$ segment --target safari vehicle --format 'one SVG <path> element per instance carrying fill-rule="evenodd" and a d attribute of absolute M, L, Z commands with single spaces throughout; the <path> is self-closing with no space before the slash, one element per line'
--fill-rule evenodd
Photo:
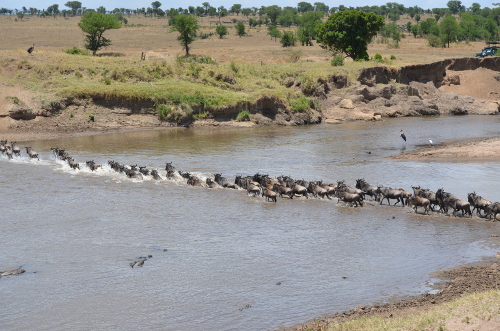
<path fill-rule="evenodd" d="M 500 45 L 500 43 L 496 42 L 490 42 L 486 44 L 490 45 L 489 46 L 485 48 L 479 53 L 476 54 L 476 57 L 495 56 L 496 53 L 499 48 L 500 50 L 500 46 L 491 46 L 494 45 Z"/>

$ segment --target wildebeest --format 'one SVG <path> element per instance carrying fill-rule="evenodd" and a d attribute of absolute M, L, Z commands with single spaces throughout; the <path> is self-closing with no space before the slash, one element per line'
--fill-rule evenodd
<path fill-rule="evenodd" d="M 277 193 L 272 190 L 265 188 L 262 192 L 262 197 L 265 197 L 267 202 L 271 201 L 276 203 L 277 201 Z"/>
<path fill-rule="evenodd" d="M 493 221 L 496 221 L 497 219 L 496 217 L 499 212 L 500 214 L 500 203 L 498 202 L 496 202 L 489 205 L 485 208 L 485 217 L 487 218 L 491 218 L 493 215 Z"/>
<path fill-rule="evenodd" d="M 3 140 L 1 141 L 0 142 L 0 152 L 3 154 L 5 154 L 7 149 L 6 147 L 7 145 L 7 140 Z"/>
<path fill-rule="evenodd" d="M 214 188 L 218 187 L 218 184 L 213 181 L 209 176 L 207 179 L 206 177 L 206 184 L 208 188 Z"/>
<path fill-rule="evenodd" d="M 486 207 L 490 205 L 491 205 L 492 202 L 483 198 L 475 193 L 475 192 L 468 194 L 468 201 L 473 208 L 472 213 L 473 213 L 475 209 L 478 216 L 482 216 L 480 212 L 480 210 L 481 210 L 485 211 Z"/>
<path fill-rule="evenodd" d="M 381 205 L 386 198 L 388 202 L 388 205 L 390 205 L 390 200 L 388 199 L 396 199 L 397 201 L 395 205 L 400 202 L 402 198 L 401 197 L 402 193 L 401 190 L 395 189 L 393 189 L 389 187 L 383 187 L 379 186 L 376 191 L 377 195 L 381 196 L 380 203 Z M 402 203 L 404 207 L 404 200 Z"/>
<path fill-rule="evenodd" d="M 214 174 L 214 179 L 216 183 L 225 188 L 228 188 L 237 189 L 237 188 L 236 184 L 232 183 L 222 176 L 222 174 Z"/>
<path fill-rule="evenodd" d="M 103 167 L 99 164 L 95 163 L 95 161 L 93 160 L 89 160 L 91 161 L 86 161 L 86 165 L 92 170 L 90 171 L 94 171 L 101 167 Z"/>
<path fill-rule="evenodd" d="M 301 185 L 293 183 L 291 187 L 292 193 L 290 197 L 291 198 L 292 198 L 296 195 L 300 195 L 305 197 L 308 198 L 308 195 L 307 188 Z"/>
<path fill-rule="evenodd" d="M 151 175 L 153 179 L 157 180 L 161 180 L 161 176 L 159 175 L 157 170 L 155 169 L 154 168 L 151 172 Z"/>
<path fill-rule="evenodd" d="M 280 197 L 283 197 L 283 195 L 287 195 L 290 199 L 293 198 L 293 193 L 291 188 L 280 184 L 275 183 L 277 184 L 274 184 L 273 189 Z"/>
<path fill-rule="evenodd" d="M 323 198 L 328 197 L 326 198 L 331 199 L 328 194 L 328 191 L 324 188 L 319 185 L 318 184 L 318 183 L 313 182 L 309 182 L 308 191 L 308 192 L 312 194 L 316 197 L 320 197 Z"/>
<path fill-rule="evenodd" d="M 37 152 L 33 150 L 31 146 L 26 146 L 26 151 L 29 157 L 32 158 L 37 158 L 39 161 L 39 157 Z"/>
<path fill-rule="evenodd" d="M 416 197 L 411 197 L 413 198 L 409 200 L 409 205 L 413 205 L 415 210 L 415 213 L 417 213 L 417 207 L 424 207 L 424 213 L 428 215 L 430 203 L 429 199 L 422 197 L 414 196 Z"/>
<path fill-rule="evenodd" d="M 469 214 L 470 217 L 472 217 L 472 213 L 470 209 L 470 203 L 453 195 L 450 193 L 446 192 L 441 188 L 436 192 L 436 196 L 440 201 L 442 205 L 442 209 L 446 212 L 450 206 L 453 210 L 453 215 L 457 217 L 456 212 L 460 210 L 462 213 L 462 217 L 465 214 Z"/>
<path fill-rule="evenodd" d="M 357 178 L 355 187 L 365 192 L 365 194 L 366 194 L 377 200 L 377 187 L 369 184 L 363 179 L 358 179 Z"/>
<path fill-rule="evenodd" d="M 434 210 L 434 206 L 439 206 L 439 207 L 441 211 L 441 206 L 439 201 L 436 196 L 435 192 L 433 192 L 428 189 L 423 189 L 418 186 L 414 187 L 412 186 L 414 192 L 414 196 L 418 196 L 426 198 L 430 201 L 430 208 L 433 212 Z"/>
<path fill-rule="evenodd" d="M 12 141 L 11 144 L 11 148 L 14 156 L 15 155 L 20 156 L 21 150 L 19 146 L 17 146 L 17 142 L 16 141 Z"/>
<path fill-rule="evenodd" d="M 350 203 L 352 207 L 353 203 L 357 208 L 358 204 L 363 207 L 363 199 L 360 195 L 356 193 L 340 192 L 338 194 L 339 203 L 341 201 Z"/>

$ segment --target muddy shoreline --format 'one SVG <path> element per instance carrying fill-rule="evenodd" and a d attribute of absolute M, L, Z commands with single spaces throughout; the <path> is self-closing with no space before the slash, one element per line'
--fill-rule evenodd
<path fill-rule="evenodd" d="M 297 326 L 281 329 L 285 331 L 326 330 L 329 326 L 339 323 L 366 317 L 377 316 L 383 318 L 393 318 L 407 316 L 419 311 L 430 310 L 438 304 L 445 303 L 458 298 L 466 294 L 475 293 L 500 288 L 500 253 L 493 257 L 487 258 L 483 261 L 467 265 L 439 271 L 435 272 L 432 276 L 443 280 L 434 286 L 439 291 L 434 294 L 427 293 L 398 300 L 392 303 L 368 305 L 367 306 L 359 305 L 354 309 L 347 311 L 334 314 L 330 316 L 319 318 Z"/>

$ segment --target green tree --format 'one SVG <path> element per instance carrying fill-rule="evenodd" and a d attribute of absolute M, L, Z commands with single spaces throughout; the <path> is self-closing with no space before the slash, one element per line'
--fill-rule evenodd
<path fill-rule="evenodd" d="M 297 9 L 299 13 L 304 13 L 309 11 L 313 11 L 314 10 L 314 6 L 311 4 L 307 2 L 299 2 L 297 6 Z"/>
<path fill-rule="evenodd" d="M 354 10 L 348 10 L 332 14 L 325 23 L 319 24 L 316 30 L 317 34 L 317 39 L 322 48 L 329 50 L 335 53 L 343 53 L 355 60 L 368 60 L 367 45 L 382 27 L 384 24 L 384 19 L 381 15 Z"/>
<path fill-rule="evenodd" d="M 280 7 L 276 5 L 272 5 L 272 6 L 265 7 L 264 11 L 267 16 L 269 19 L 272 25 L 276 25 L 278 16 L 280 15 L 282 10 L 281 7 Z"/>
<path fill-rule="evenodd" d="M 308 46 L 312 46 L 312 40 L 316 39 L 316 27 L 323 22 L 320 20 L 323 16 L 323 12 L 314 11 L 312 12 L 307 12 L 300 16 L 299 21 L 299 28 L 297 32 L 297 36 L 302 45 Z"/>
<path fill-rule="evenodd" d="M 97 51 L 103 47 L 111 45 L 111 41 L 103 36 L 103 33 L 107 30 L 114 29 L 118 29 L 122 27 L 115 15 L 107 14 L 103 14 L 98 12 L 92 11 L 86 11 L 82 16 L 80 21 L 78 24 L 79 26 L 86 35 L 85 38 L 85 47 L 93 52 L 93 55 L 95 55 Z"/>
<path fill-rule="evenodd" d="M 53 16 L 60 14 L 59 5 L 57 4 L 55 4 L 46 8 L 48 9 L 46 10 L 49 15 L 55 15 Z"/>
<path fill-rule="evenodd" d="M 269 25 L 268 28 L 268 32 L 271 37 L 271 39 L 274 38 L 276 42 L 277 40 L 277 38 L 281 38 L 281 33 L 277 28 L 275 25 Z"/>
<path fill-rule="evenodd" d="M 282 47 L 287 47 L 294 46 L 296 41 L 296 38 L 293 32 L 291 31 L 283 31 L 280 41 L 282 45 Z"/>
<path fill-rule="evenodd" d="M 229 11 L 232 13 L 236 13 L 238 16 L 241 10 L 242 5 L 240 4 L 233 4 L 230 9 Z"/>
<path fill-rule="evenodd" d="M 67 7 L 71 8 L 72 12 L 72 15 L 76 15 L 77 10 L 81 8 L 82 7 L 82 3 L 78 1 L 69 1 L 64 5 Z"/>
<path fill-rule="evenodd" d="M 418 25 L 412 25 L 411 28 L 411 32 L 414 36 L 414 38 L 416 38 L 420 31 L 420 26 Z"/>
<path fill-rule="evenodd" d="M 228 33 L 227 27 L 223 25 L 219 24 L 216 28 L 216 34 L 219 35 L 220 39 L 222 39 L 224 35 L 227 35 Z"/>
<path fill-rule="evenodd" d="M 415 17 L 415 19 L 418 25 L 419 21 L 420 23 L 421 18 L 420 14 L 416 14 Z"/>
<path fill-rule="evenodd" d="M 210 3 L 208 2 L 203 2 L 202 5 L 204 9 L 206 15 L 207 13 L 208 15 L 208 11 L 210 7 Z"/>
<path fill-rule="evenodd" d="M 328 13 L 329 11 L 329 6 L 326 5 L 322 2 L 316 2 L 314 3 L 315 9 L 315 11 L 323 12 L 324 13 Z"/>
<path fill-rule="evenodd" d="M 451 0 L 447 2 L 447 5 L 452 14 L 456 14 L 461 12 L 465 10 L 465 8 L 466 7 L 462 6 L 462 2 L 458 0 Z"/>
<path fill-rule="evenodd" d="M 239 37 L 241 37 L 246 34 L 245 29 L 245 25 L 241 22 L 239 22 L 235 25 L 236 33 Z"/>
<path fill-rule="evenodd" d="M 154 15 L 156 16 L 158 14 L 158 10 L 162 5 L 162 3 L 158 1 L 155 1 L 151 3 L 151 6 L 153 10 Z"/>
<path fill-rule="evenodd" d="M 455 39 L 459 31 L 459 26 L 454 16 L 448 16 L 441 22 L 439 26 L 440 32 L 443 38 L 443 41 L 447 43 L 449 49 L 450 45 L 450 41 Z"/>
<path fill-rule="evenodd" d="M 176 15 L 175 22 L 170 29 L 171 32 L 179 32 L 179 36 L 177 38 L 186 52 L 186 56 L 189 56 L 189 51 L 190 47 L 189 45 L 196 39 L 198 30 L 201 29 L 195 17 L 190 15 L 184 14 Z"/>
<path fill-rule="evenodd" d="M 101 6 L 97 8 L 97 12 L 104 14 L 106 14 L 106 8 L 103 6 Z"/>

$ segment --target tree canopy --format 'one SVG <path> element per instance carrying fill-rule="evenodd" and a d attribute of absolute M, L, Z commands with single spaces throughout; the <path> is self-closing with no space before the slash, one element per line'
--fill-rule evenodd
<path fill-rule="evenodd" d="M 97 51 L 103 47 L 111 45 L 111 41 L 103 36 L 103 33 L 107 30 L 121 28 L 121 25 L 116 16 L 111 14 L 104 14 L 94 11 L 86 11 L 82 16 L 78 25 L 86 35 L 85 38 L 85 47 L 93 52 L 94 56 Z"/>
<path fill-rule="evenodd" d="M 329 50 L 335 53 L 343 53 L 355 60 L 368 60 L 367 45 L 382 27 L 384 24 L 384 19 L 381 15 L 354 10 L 348 10 L 335 13 L 331 15 L 326 22 L 318 25 L 316 31 L 316 37 L 322 48 Z"/>
<path fill-rule="evenodd" d="M 186 52 L 186 56 L 189 56 L 189 51 L 190 47 L 189 45 L 195 40 L 197 36 L 197 32 L 200 28 L 196 18 L 194 16 L 186 14 L 181 14 L 176 16 L 175 22 L 170 29 L 171 32 L 179 32 L 179 36 L 177 38 Z"/>

